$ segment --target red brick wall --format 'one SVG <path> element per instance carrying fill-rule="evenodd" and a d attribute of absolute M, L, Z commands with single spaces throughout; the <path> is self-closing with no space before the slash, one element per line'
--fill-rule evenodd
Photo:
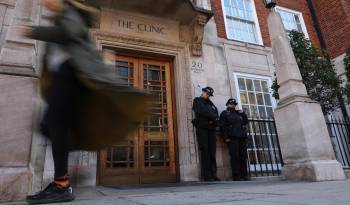
<path fill-rule="evenodd" d="M 211 4 L 212 10 L 214 13 L 214 17 L 216 24 L 218 35 L 221 38 L 227 38 L 226 33 L 224 18 L 223 13 L 223 6 L 222 8 L 221 0 L 211 0 Z"/>
<path fill-rule="evenodd" d="M 313 0 L 314 5 L 320 25 L 326 44 L 327 49 L 331 58 L 334 58 L 346 52 L 347 49 L 350 44 L 350 0 Z"/>
<path fill-rule="evenodd" d="M 316 47 L 320 47 L 320 42 L 317 35 L 311 15 L 307 2 L 307 0 L 278 0 L 278 4 L 279 6 L 287 8 L 298 11 L 303 13 L 303 16 L 309 36 L 312 42 Z M 269 11 L 265 8 L 262 0 L 254 0 L 257 12 L 258 20 L 259 20 L 260 28 L 263 40 L 264 46 L 270 47 L 271 45 L 269 37 L 269 34 L 267 26 L 267 17 Z M 222 38 L 227 38 L 226 35 L 225 26 L 222 8 L 221 0 L 211 0 L 213 12 L 215 13 L 214 17 L 217 25 L 218 36 Z"/>

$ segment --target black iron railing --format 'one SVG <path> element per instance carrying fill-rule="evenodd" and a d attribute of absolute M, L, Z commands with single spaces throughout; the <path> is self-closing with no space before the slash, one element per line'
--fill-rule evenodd
<path fill-rule="evenodd" d="M 328 131 L 331 138 L 335 154 L 338 161 L 342 164 L 344 168 L 350 168 L 350 143 L 349 145 L 350 137 L 350 122 L 346 120 L 338 119 L 336 119 L 332 117 L 331 119 L 327 120 Z"/>
<path fill-rule="evenodd" d="M 249 119 L 249 123 L 247 127 L 248 137 L 248 150 L 247 148 L 248 156 L 248 162 L 249 172 L 251 177 L 272 176 L 276 176 L 280 175 L 283 164 L 283 162 L 275 121 L 274 119 Z"/>

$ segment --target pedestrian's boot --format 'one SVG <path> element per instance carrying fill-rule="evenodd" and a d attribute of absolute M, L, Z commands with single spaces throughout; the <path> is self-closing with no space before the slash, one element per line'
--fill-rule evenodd
<path fill-rule="evenodd" d="M 27 196 L 26 201 L 30 204 L 39 204 L 56 203 L 69 202 L 74 200 L 74 196 L 72 187 L 71 186 L 65 187 L 61 187 L 54 182 L 52 182 L 42 191 L 35 195 Z"/>

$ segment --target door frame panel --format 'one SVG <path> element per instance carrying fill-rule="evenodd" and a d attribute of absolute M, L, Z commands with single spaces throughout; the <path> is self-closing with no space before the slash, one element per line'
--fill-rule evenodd
<path fill-rule="evenodd" d="M 117 184 L 130 184 L 155 183 L 166 182 L 167 176 L 166 172 L 170 172 L 173 176 L 173 181 L 178 183 L 179 179 L 178 153 L 176 125 L 176 113 L 174 71 L 172 70 L 174 67 L 172 61 L 169 59 L 160 59 L 160 60 L 149 57 L 141 56 L 118 55 L 116 60 L 120 59 L 121 60 L 132 61 L 134 65 L 133 78 L 139 80 L 134 80 L 134 87 L 140 87 L 143 83 L 143 77 L 138 77 L 143 75 L 143 69 L 142 67 L 143 63 L 164 66 L 165 62 L 166 70 L 166 90 L 168 108 L 167 108 L 168 116 L 173 116 L 168 118 L 168 133 L 171 136 L 168 136 L 169 156 L 170 162 L 169 167 L 153 167 L 149 169 L 145 167 L 144 156 L 144 143 L 146 138 L 139 142 L 138 147 L 134 146 L 134 156 L 137 156 L 139 160 L 135 160 L 134 164 L 134 168 L 126 168 L 120 171 L 121 175 L 126 174 L 130 177 L 130 172 L 134 172 L 135 175 L 134 180 L 128 180 L 118 181 L 123 177 L 118 176 L 113 180 L 113 176 L 109 176 L 110 180 L 110 183 L 104 183 L 102 179 L 102 173 L 107 173 L 112 174 L 113 170 L 109 171 L 105 166 L 106 149 L 98 153 L 98 164 L 99 168 L 97 178 L 98 184 L 110 185 Z M 137 138 L 142 135 L 143 129 L 138 129 L 134 134 L 134 140 L 138 140 Z M 138 181 L 138 183 L 134 182 Z"/>

